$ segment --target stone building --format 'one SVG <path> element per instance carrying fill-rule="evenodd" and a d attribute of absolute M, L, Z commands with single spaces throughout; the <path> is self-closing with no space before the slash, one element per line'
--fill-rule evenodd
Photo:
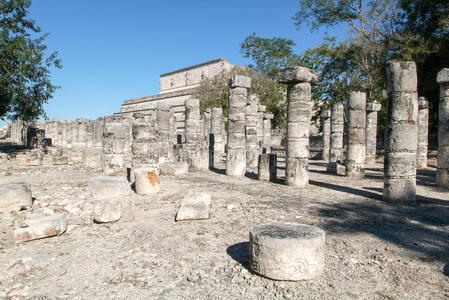
<path fill-rule="evenodd" d="M 167 104 L 174 110 L 175 120 L 176 133 L 183 136 L 183 141 L 185 141 L 185 100 L 190 98 L 194 93 L 196 88 L 200 86 L 201 81 L 205 78 L 212 78 L 221 73 L 230 72 L 234 65 L 230 64 L 228 60 L 220 58 L 166 73 L 160 75 L 160 94 L 145 97 L 130 99 L 123 102 L 121 107 L 120 114 L 126 116 L 132 115 L 135 112 L 152 115 L 156 109 L 158 102 L 163 102 Z"/>

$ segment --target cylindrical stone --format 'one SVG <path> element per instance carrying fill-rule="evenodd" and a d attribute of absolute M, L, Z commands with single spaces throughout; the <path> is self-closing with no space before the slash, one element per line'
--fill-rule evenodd
<path fill-rule="evenodd" d="M 158 170 L 155 168 L 140 168 L 134 169 L 135 183 L 135 189 L 137 194 L 142 195 L 154 194 L 160 191 L 159 183 L 160 184 L 158 173 Z"/>
<path fill-rule="evenodd" d="M 323 273 L 325 265 L 325 232 L 319 228 L 312 226 L 294 223 L 273 223 L 269 224 L 256 226 L 250 229 L 249 238 L 249 263 L 252 270 L 260 275 L 277 280 L 288 280 L 293 281 L 313 279 Z"/>
<path fill-rule="evenodd" d="M 246 108 L 246 114 L 245 118 L 246 122 L 245 134 L 246 138 L 246 154 L 247 168 L 252 170 L 256 170 L 258 166 L 258 159 L 260 152 L 258 141 L 258 121 L 259 113 L 258 115 L 259 100 L 259 96 L 253 94 L 248 96 L 249 99 Z"/>
<path fill-rule="evenodd" d="M 330 142 L 329 161 L 327 167 L 328 172 L 336 172 L 337 168 L 336 163 L 342 159 L 343 151 L 343 142 L 344 120 L 344 107 L 342 103 L 334 103 L 331 108 L 331 125 Z"/>
<path fill-rule="evenodd" d="M 236 75 L 231 78 L 230 83 L 230 93 L 228 105 L 228 140 L 227 144 L 228 150 L 226 160 L 226 174 L 229 176 L 234 176 L 241 177 L 245 175 L 246 171 L 246 149 L 245 126 L 245 109 L 247 102 L 247 89 L 250 86 L 251 78 L 244 76 Z"/>
<path fill-rule="evenodd" d="M 331 124 L 330 121 L 331 111 L 328 109 L 321 114 L 323 125 L 323 142 L 322 155 L 322 159 L 327 162 L 329 160 L 330 140 L 330 133 L 331 129 L 330 128 Z"/>
<path fill-rule="evenodd" d="M 186 99 L 185 103 L 186 115 L 185 125 L 186 143 L 194 143 L 198 142 L 201 133 L 200 120 L 200 103 L 199 99 Z"/>
<path fill-rule="evenodd" d="M 266 154 L 267 153 L 271 153 L 271 143 L 272 135 L 271 130 L 272 132 L 272 126 L 271 121 L 274 117 L 274 114 L 264 113 L 263 118 L 263 131 L 262 142 L 262 146 Z"/>
<path fill-rule="evenodd" d="M 378 112 L 381 108 L 381 104 L 375 101 L 367 103 L 366 110 L 367 108 L 366 123 L 366 137 L 365 141 L 366 143 L 365 148 L 366 146 L 365 155 L 365 164 L 375 164 L 376 157 L 377 137 L 377 116 Z"/>
<path fill-rule="evenodd" d="M 419 106 L 418 115 L 418 136 L 417 159 L 417 168 L 419 169 L 426 168 L 427 166 L 428 138 L 428 131 L 429 109 L 428 100 L 424 97 L 418 97 L 418 108 Z"/>
<path fill-rule="evenodd" d="M 365 139 L 366 117 L 366 94 L 362 92 L 354 92 L 350 94 L 349 101 L 348 142 L 348 148 L 346 170 L 346 176 L 359 178 L 364 177 L 365 169 Z"/>
<path fill-rule="evenodd" d="M 414 203 L 416 200 L 416 153 L 418 141 L 418 108 L 417 85 L 417 77 L 416 66 L 414 62 L 400 62 L 392 61 L 387 64 L 388 102 L 387 117 L 387 122 L 385 132 L 384 185 L 383 196 L 384 200 L 392 202 L 409 203 Z"/>
<path fill-rule="evenodd" d="M 442 68 L 437 75 L 437 81 L 440 85 L 439 117 L 438 130 L 438 145 L 437 168 L 437 172 L 436 179 L 437 185 L 444 188 L 449 189 L 449 119 L 449 68 Z"/>

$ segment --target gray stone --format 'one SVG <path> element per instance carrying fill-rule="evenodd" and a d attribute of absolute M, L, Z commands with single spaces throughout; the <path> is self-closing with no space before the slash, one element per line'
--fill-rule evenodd
<path fill-rule="evenodd" d="M 377 113 L 381 108 L 381 104 L 374 102 L 367 103 L 366 110 L 367 108 L 366 121 L 366 134 L 365 143 L 366 141 L 365 162 L 367 164 L 374 164 L 376 159 L 377 137 Z"/>
<path fill-rule="evenodd" d="M 187 220 L 194 220 L 207 219 L 210 217 L 209 210 L 212 198 L 210 194 L 202 192 L 192 192 L 187 194 L 182 201 L 178 211 L 176 215 L 176 221 Z"/>
<path fill-rule="evenodd" d="M 299 66 L 293 66 L 295 67 L 291 67 L 281 70 L 279 74 L 279 82 L 281 83 L 290 84 L 294 84 L 298 83 L 305 82 L 312 84 L 316 84 L 318 81 L 318 74 L 315 72 L 307 68 Z"/>
<path fill-rule="evenodd" d="M 240 87 L 249 89 L 250 87 L 251 89 L 251 78 L 246 76 L 240 75 L 233 75 L 229 82 L 230 88 L 236 88 Z"/>
<path fill-rule="evenodd" d="M 424 97 L 419 97 L 418 100 L 419 111 L 418 112 L 418 141 L 416 157 L 417 158 L 416 167 L 419 169 L 428 167 L 427 166 L 428 139 L 428 129 L 429 111 L 428 100 Z"/>
<path fill-rule="evenodd" d="M 322 120 L 323 124 L 323 132 L 322 136 L 323 140 L 322 158 L 325 162 L 329 160 L 330 142 L 330 130 L 331 132 L 330 126 L 330 122 L 331 112 L 328 108 L 327 110 L 323 111 L 321 115 Z"/>
<path fill-rule="evenodd" d="M 184 175 L 188 173 L 188 166 L 187 162 L 183 161 L 179 161 L 181 162 L 165 162 L 161 164 L 160 163 L 159 169 L 160 167 L 160 174 L 162 175 L 177 176 Z"/>
<path fill-rule="evenodd" d="M 350 94 L 349 101 L 348 142 L 348 147 L 346 163 L 346 176 L 360 178 L 364 177 L 365 153 L 366 149 L 365 148 L 366 108 L 366 94 L 362 92 L 354 92 Z"/>
<path fill-rule="evenodd" d="M 336 164 L 338 161 L 342 160 L 343 152 L 343 141 L 344 119 L 343 120 L 344 109 L 343 104 L 339 103 L 332 104 L 331 113 L 331 123 L 330 144 L 329 159 L 327 167 L 327 171 L 333 173 L 337 171 Z"/>
<path fill-rule="evenodd" d="M 0 213 L 8 213 L 12 211 L 19 211 L 23 209 L 27 209 L 31 208 L 32 204 L 32 198 L 31 189 L 29 185 L 24 183 L 12 183 L 8 184 L 0 184 Z"/>
<path fill-rule="evenodd" d="M 15 229 L 14 234 L 15 242 L 18 243 L 24 242 L 37 239 L 55 236 L 58 236 L 65 232 L 67 228 L 67 222 L 64 214 L 56 214 L 51 216 L 39 217 L 34 218 L 25 220 L 22 226 Z"/>
<path fill-rule="evenodd" d="M 444 68 L 440 70 L 437 75 L 437 83 L 441 85 L 448 85 L 449 83 L 449 68 Z"/>
<path fill-rule="evenodd" d="M 98 176 L 100 177 L 95 177 L 91 179 L 90 184 L 90 189 L 94 200 L 106 200 L 111 199 L 118 198 L 129 195 L 131 193 L 131 189 L 128 182 L 125 177 L 113 176 Z"/>
<path fill-rule="evenodd" d="M 439 117 L 438 130 L 438 145 L 437 168 L 437 172 L 436 179 L 437 185 L 443 188 L 449 189 L 449 118 L 449 68 L 444 68 L 439 72 L 437 77 L 437 81 L 440 85 Z"/>
<path fill-rule="evenodd" d="M 260 275 L 277 280 L 288 280 L 292 281 L 303 280 L 309 280 L 318 277 L 323 273 L 325 265 L 325 232 L 317 227 L 294 223 L 272 223 L 270 224 L 256 226 L 250 229 L 249 238 L 249 263 L 252 270 Z"/>

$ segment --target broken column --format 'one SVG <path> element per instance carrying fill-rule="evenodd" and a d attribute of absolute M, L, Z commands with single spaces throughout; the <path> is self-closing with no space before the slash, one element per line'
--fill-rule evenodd
<path fill-rule="evenodd" d="M 325 232 L 318 227 L 294 223 L 270 223 L 272 224 L 259 225 L 251 228 L 249 235 L 249 265 L 254 272 L 266 277 L 277 280 L 287 280 L 292 281 L 312 279 L 322 274 L 325 266 Z"/>
<path fill-rule="evenodd" d="M 198 142 L 201 133 L 200 130 L 200 112 L 199 107 L 200 103 L 199 99 L 185 99 L 186 116 L 185 127 L 186 143 L 194 143 Z"/>
<path fill-rule="evenodd" d="M 419 169 L 426 168 L 427 166 L 428 138 L 428 131 L 429 109 L 428 100 L 424 97 L 418 97 L 418 135 L 417 158 L 417 168 Z"/>
<path fill-rule="evenodd" d="M 362 92 L 352 92 L 349 97 L 348 135 L 348 146 L 346 164 L 346 176 L 359 178 L 364 177 L 365 171 L 365 139 L 366 117 L 366 94 Z"/>
<path fill-rule="evenodd" d="M 245 109 L 247 102 L 247 89 L 249 89 L 251 85 L 251 78 L 246 76 L 238 75 L 233 75 L 230 81 L 230 93 L 228 105 L 228 139 L 227 146 L 226 169 L 226 175 L 231 176 L 236 176 L 240 177 L 245 175 L 246 171 L 246 149 L 245 126 Z"/>
<path fill-rule="evenodd" d="M 311 91 L 311 84 L 316 83 L 318 79 L 318 75 L 309 69 L 297 66 L 281 70 L 279 82 L 288 84 L 287 91 L 287 122 L 286 145 L 286 172 L 285 178 L 286 184 L 300 187 L 304 187 L 308 185 L 309 133 L 312 106 Z"/>
<path fill-rule="evenodd" d="M 122 119 L 119 115 L 112 115 L 104 118 L 104 135 L 102 147 L 103 149 L 103 172 L 108 175 L 119 174 L 126 174 L 126 169 L 125 152 L 128 148 L 129 138 L 129 124 Z"/>
<path fill-rule="evenodd" d="M 209 138 L 209 142 L 211 151 L 211 161 L 213 158 L 213 167 L 217 167 L 221 165 L 222 161 L 225 151 L 224 132 L 223 113 L 222 108 L 211 108 L 211 130 Z"/>
<path fill-rule="evenodd" d="M 263 116 L 263 121 L 262 140 L 262 152 L 267 153 L 271 153 L 271 132 L 272 130 L 271 121 L 274 117 L 274 115 L 269 113 L 264 113 Z"/>
<path fill-rule="evenodd" d="M 255 94 L 250 94 L 248 97 L 248 101 L 246 107 L 246 114 L 245 118 L 246 126 L 245 130 L 246 134 L 246 154 L 247 168 L 254 171 L 257 169 L 259 152 L 260 152 L 258 142 L 257 132 L 258 128 L 258 120 L 259 96 Z"/>
<path fill-rule="evenodd" d="M 322 112 L 321 116 L 323 124 L 323 136 L 322 134 L 323 139 L 322 158 L 325 162 L 329 160 L 330 140 L 330 135 L 331 131 L 330 127 L 331 123 L 330 119 L 331 115 L 331 110 L 327 109 Z"/>
<path fill-rule="evenodd" d="M 331 110 L 331 127 L 330 142 L 329 161 L 327 165 L 327 172 L 337 173 L 337 163 L 342 159 L 343 151 L 343 142 L 344 120 L 344 109 L 343 104 L 339 103 L 333 103 Z"/>
<path fill-rule="evenodd" d="M 377 118 L 378 112 L 381 108 L 381 104 L 374 101 L 367 103 L 366 109 L 366 135 L 365 144 L 366 142 L 365 149 L 365 164 L 375 164 L 376 157 L 377 139 Z"/>
<path fill-rule="evenodd" d="M 157 120 L 159 139 L 160 139 L 161 157 L 164 159 L 171 159 L 173 152 L 172 146 L 170 138 L 170 124 L 171 116 L 170 109 L 167 103 L 159 102 L 157 104 L 156 120 Z"/>
<path fill-rule="evenodd" d="M 437 169 L 436 181 L 438 186 L 449 189 L 449 68 L 444 68 L 440 70 L 437 76 L 437 81 L 440 86 L 439 116 L 438 133 L 438 146 Z"/>
<path fill-rule="evenodd" d="M 405 62 L 389 61 L 387 65 L 388 107 L 387 120 L 385 134 L 384 186 L 383 193 L 384 200 L 393 202 L 412 203 L 416 201 L 416 154 L 418 138 L 418 128 L 417 124 L 418 110 L 417 81 L 417 77 L 416 66 L 414 62 Z"/>
<path fill-rule="evenodd" d="M 200 103 L 199 99 L 187 99 L 185 103 L 186 109 L 186 129 L 185 133 L 186 139 L 185 149 L 187 153 L 187 161 L 191 170 L 203 170 L 208 169 L 209 165 L 209 153 L 207 145 L 205 139 L 201 139 L 200 114 Z"/>

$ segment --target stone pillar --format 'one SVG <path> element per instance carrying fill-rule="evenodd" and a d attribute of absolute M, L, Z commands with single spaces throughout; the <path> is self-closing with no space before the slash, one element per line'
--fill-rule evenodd
<path fill-rule="evenodd" d="M 418 97 L 418 136 L 417 159 L 417 169 L 427 168 L 427 163 L 428 141 L 428 131 L 429 109 L 428 100 L 424 97 Z"/>
<path fill-rule="evenodd" d="M 366 94 L 362 92 L 351 92 L 349 99 L 348 133 L 348 150 L 346 162 L 346 177 L 355 177 L 360 178 L 364 177 L 365 171 L 365 141 L 366 119 Z"/>
<path fill-rule="evenodd" d="M 272 130 L 271 121 L 274 117 L 274 115 L 269 113 L 264 113 L 263 116 L 263 123 L 262 142 L 262 148 L 265 149 L 261 152 L 270 153 L 271 153 L 271 132 Z"/>
<path fill-rule="evenodd" d="M 312 108 L 311 88 L 311 84 L 316 83 L 318 79 L 318 75 L 309 69 L 297 66 L 281 70 L 279 82 L 288 84 L 287 91 L 287 123 L 286 146 L 286 166 L 285 181 L 287 185 L 291 185 L 299 187 L 304 187 L 308 185 L 309 176 L 308 171 L 309 147 L 309 132 Z"/>
<path fill-rule="evenodd" d="M 258 116 L 259 100 L 259 96 L 254 94 L 248 95 L 248 102 L 246 106 L 246 114 L 245 118 L 246 124 L 246 156 L 247 168 L 253 171 L 257 170 L 258 160 L 259 154 L 258 135 L 257 137 L 258 129 Z"/>
<path fill-rule="evenodd" d="M 331 111 L 328 109 L 322 112 L 321 116 L 323 124 L 323 142 L 322 155 L 322 159 L 327 162 L 328 160 L 329 162 L 330 141 L 330 137 L 331 129 L 330 130 L 331 124 L 330 118 L 331 116 Z"/>
<path fill-rule="evenodd" d="M 343 104 L 339 103 L 333 103 L 331 110 L 331 127 L 330 142 L 329 161 L 327 165 L 327 171 L 335 173 L 337 172 L 337 162 L 342 159 L 343 149 L 343 142 L 344 120 L 344 109 Z"/>
<path fill-rule="evenodd" d="M 79 125 L 77 120 L 73 120 L 71 126 L 71 144 L 75 144 L 78 143 L 78 134 L 79 128 L 78 130 Z"/>
<path fill-rule="evenodd" d="M 365 144 L 366 142 L 365 148 L 366 146 L 365 155 L 365 164 L 375 164 L 376 157 L 377 139 L 377 115 L 381 108 L 381 104 L 374 101 L 367 104 L 366 109 L 367 110 L 366 123 L 366 137 Z"/>
<path fill-rule="evenodd" d="M 263 136 L 264 116 L 266 110 L 266 106 L 264 105 L 259 105 L 258 107 L 257 126 L 257 142 L 259 154 L 263 153 L 262 152 Z"/>
<path fill-rule="evenodd" d="M 417 124 L 418 112 L 417 77 L 416 66 L 414 62 L 405 62 L 389 61 L 387 65 L 388 107 L 387 120 L 385 134 L 384 186 L 383 193 L 384 200 L 393 202 L 414 203 L 416 199 L 416 154 L 418 138 L 418 128 Z"/>
<path fill-rule="evenodd" d="M 162 149 L 165 149 L 164 153 L 161 153 L 161 157 L 163 157 L 167 159 L 171 159 L 173 155 L 173 149 L 170 138 L 170 122 L 172 115 L 171 115 L 169 106 L 165 103 L 161 102 L 157 102 L 157 110 L 156 117 L 158 128 L 158 133 L 160 140 Z"/>
<path fill-rule="evenodd" d="M 221 163 L 225 152 L 224 139 L 224 130 L 223 115 L 222 108 L 211 108 L 211 126 L 209 138 L 211 153 L 210 155 L 213 157 L 213 167 L 218 167 Z"/>
<path fill-rule="evenodd" d="M 438 133 L 438 146 L 437 169 L 436 181 L 438 186 L 449 189 L 449 68 L 444 68 L 437 74 L 437 81 L 440 86 L 439 116 Z"/>
<path fill-rule="evenodd" d="M 86 143 L 88 148 L 94 147 L 95 139 L 94 134 L 95 134 L 94 130 L 95 122 L 96 121 L 88 120 L 86 122 Z"/>
<path fill-rule="evenodd" d="M 200 130 L 200 111 L 199 107 L 200 103 L 199 99 L 186 99 L 185 102 L 186 115 L 185 126 L 186 143 L 194 143 L 198 142 L 201 133 Z"/>
<path fill-rule="evenodd" d="M 226 175 L 231 176 L 236 176 L 241 177 L 245 175 L 246 171 L 246 149 L 245 126 L 245 109 L 247 102 L 247 89 L 249 89 L 251 85 L 251 78 L 249 77 L 238 75 L 233 75 L 230 81 L 230 93 L 228 105 L 228 139 L 227 146 L 226 169 Z"/>
<path fill-rule="evenodd" d="M 94 143 L 95 147 L 102 147 L 102 143 L 104 127 L 104 122 L 103 118 L 99 118 L 95 120 L 94 129 Z"/>
<path fill-rule="evenodd" d="M 208 145 L 209 143 L 209 135 L 211 131 L 211 108 L 206 108 L 206 109 L 203 114 L 204 125 L 203 130 L 203 135 Z"/>
<path fill-rule="evenodd" d="M 125 151 L 127 150 L 129 141 L 129 131 L 130 133 L 129 124 L 125 120 L 118 115 L 104 117 L 104 124 L 103 153 L 103 173 L 110 175 L 122 175 L 126 174 L 126 166 Z"/>

